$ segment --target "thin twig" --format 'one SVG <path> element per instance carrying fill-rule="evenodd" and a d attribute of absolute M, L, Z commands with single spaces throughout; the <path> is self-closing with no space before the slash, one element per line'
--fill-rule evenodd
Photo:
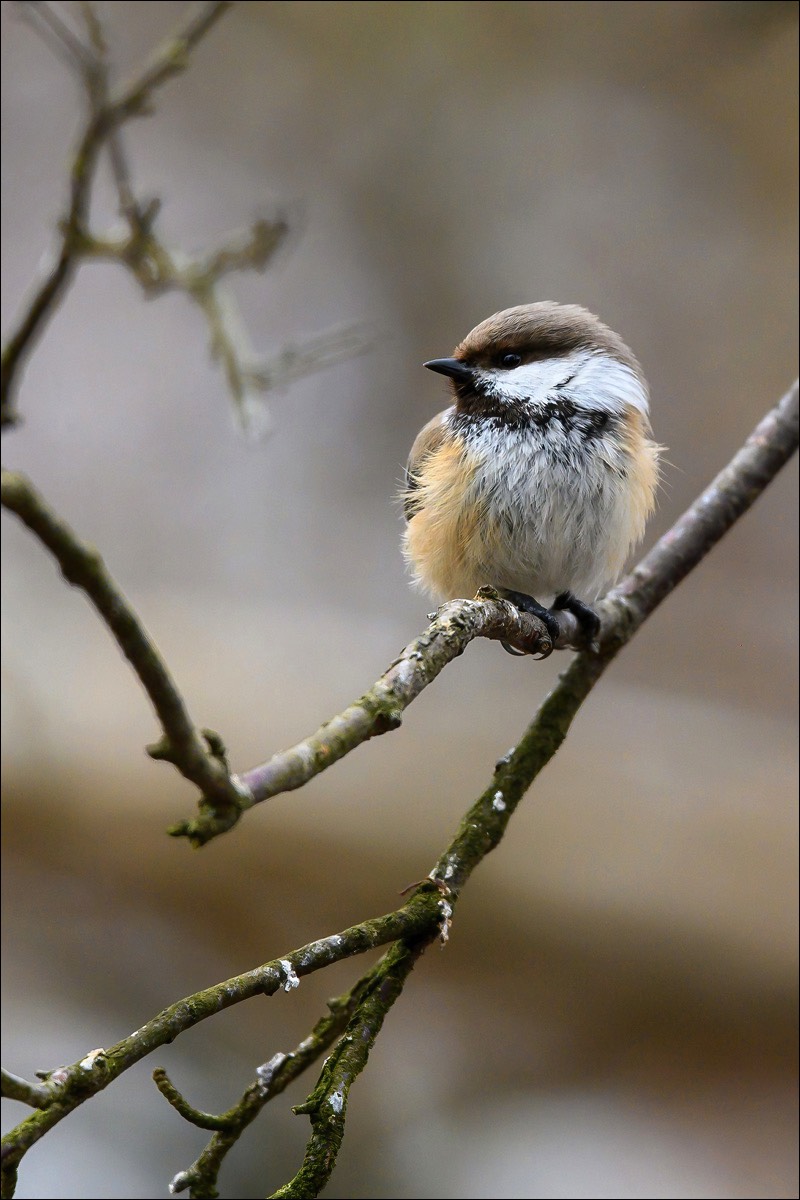
<path fill-rule="evenodd" d="M 199 309 L 207 325 L 211 358 L 220 365 L 242 427 L 249 428 L 266 392 L 278 390 L 303 377 L 365 353 L 372 343 L 372 334 L 364 324 L 353 323 L 335 327 L 295 345 L 287 346 L 267 359 L 257 356 L 251 347 L 234 298 L 223 282 L 233 272 L 248 270 L 263 272 L 284 240 L 290 227 L 281 215 L 271 220 L 259 217 L 248 231 L 234 233 L 226 244 L 198 259 L 188 259 L 167 249 L 154 233 L 153 223 L 159 209 L 157 199 L 141 205 L 133 195 L 119 139 L 109 139 L 121 208 L 131 229 L 126 237 L 99 237 L 84 230 L 74 241 L 74 251 L 84 260 L 119 262 L 130 270 L 146 297 L 158 297 L 170 292 L 180 292 Z"/>
<path fill-rule="evenodd" d="M 40 3 L 20 0 L 16 7 L 22 18 L 34 28 L 60 57 L 73 69 L 81 73 L 92 63 L 93 55 L 72 25 L 69 15 L 63 11 L 62 6 L 55 3 Z"/>
<path fill-rule="evenodd" d="M 8 1071 L 4 1068 L 0 1068 L 0 1078 L 2 1097 L 19 1101 L 35 1108 L 46 1108 L 51 1101 L 53 1093 L 51 1089 L 44 1084 L 31 1082 Z"/>
<path fill-rule="evenodd" d="M 80 7 L 90 44 L 94 53 L 87 70 L 85 80 L 90 99 L 96 110 L 105 109 L 109 101 L 109 75 L 108 48 L 100 20 L 89 0 L 82 0 Z M 129 167 L 124 150 L 121 123 L 109 122 L 106 138 L 107 153 L 118 196 L 120 213 L 133 232 L 143 228 L 143 211 L 134 194 Z"/>
<path fill-rule="evenodd" d="M 154 757 L 170 760 L 185 777 L 197 786 L 214 809 L 237 811 L 245 795 L 243 786 L 230 775 L 219 754 L 212 753 L 191 720 L 179 691 L 167 667 L 138 617 L 107 570 L 101 557 L 93 547 L 81 542 L 67 524 L 53 512 L 30 482 L 24 476 L 3 469 L 0 484 L 2 505 L 17 516 L 37 537 L 56 559 L 65 579 L 85 593 L 98 612 L 140 680 L 153 706 L 163 731 L 164 740 L 150 751 Z"/>
<path fill-rule="evenodd" d="M 221 1116 L 226 1126 L 216 1132 L 196 1160 L 187 1168 L 176 1175 L 170 1185 L 170 1192 L 175 1193 L 189 1189 L 192 1199 L 217 1197 L 216 1184 L 218 1175 L 226 1155 L 270 1100 L 277 1096 L 327 1051 L 344 1031 L 360 999 L 371 986 L 384 961 L 382 958 L 347 994 L 328 1002 L 329 1012 L 322 1017 L 308 1036 L 292 1051 L 286 1054 L 279 1052 L 257 1069 L 255 1082 L 246 1090 L 236 1105 Z"/>
<path fill-rule="evenodd" d="M 90 0 L 80 0 L 79 8 L 91 47 L 98 58 L 105 59 L 108 54 L 108 47 L 100 21 Z"/>
<path fill-rule="evenodd" d="M 217 1131 L 230 1131 L 236 1128 L 239 1114 L 235 1109 L 223 1114 L 211 1114 L 198 1109 L 190 1104 L 172 1082 L 164 1068 L 157 1068 L 153 1073 L 153 1080 L 158 1090 L 183 1119 L 201 1129 Z"/>
<path fill-rule="evenodd" d="M 110 107 L 114 122 L 121 122 L 132 116 L 148 114 L 152 93 L 187 68 L 191 51 L 233 4 L 231 0 L 215 0 L 215 2 L 196 4 L 177 30 L 157 47 L 149 60 L 127 84 L 121 86 L 111 97 Z"/>
<path fill-rule="evenodd" d="M 177 290 L 198 307 L 206 322 L 212 359 L 220 364 L 241 426 L 248 433 L 258 433 L 268 425 L 263 393 L 281 388 L 299 378 L 365 352 L 373 337 L 360 324 L 336 328 L 265 358 L 253 354 L 234 300 L 220 284 L 232 272 L 265 270 L 289 230 L 285 217 L 256 220 L 247 236 L 235 235 L 227 244 L 196 259 L 168 250 L 155 234 L 154 224 L 161 205 L 159 199 L 137 199 L 123 142 L 123 125 L 130 119 L 148 113 L 154 92 L 187 67 L 192 50 L 232 5 L 228 2 L 196 5 L 171 37 L 166 38 L 131 81 L 110 93 L 107 50 L 101 24 L 91 4 L 81 4 L 88 42 L 49 4 L 23 4 L 23 13 L 79 76 L 89 105 L 86 125 L 69 169 L 72 182 L 69 209 L 60 223 L 60 242 L 55 260 L 3 351 L 0 387 L 0 422 L 10 426 L 18 420 L 14 401 L 19 372 L 68 287 L 80 261 L 114 260 L 129 269 L 149 297 Z M 121 213 L 128 227 L 127 237 L 97 237 L 88 227 L 89 199 L 101 153 L 108 155 Z"/>
<path fill-rule="evenodd" d="M 365 741 L 400 727 L 405 709 L 476 636 L 506 641 L 529 653 L 546 653 L 552 648 L 546 626 L 536 617 L 524 613 L 486 588 L 480 599 L 451 601 L 443 606 L 425 632 L 407 646 L 368 692 L 305 739 L 243 775 L 241 780 L 249 795 L 241 802 L 235 821 L 247 809 L 274 796 L 301 787 Z M 169 829 L 171 836 L 186 837 L 198 847 L 231 827 L 231 814 L 225 809 L 218 820 L 212 808 L 205 806 L 199 817 L 178 823 Z M 563 611 L 557 614 L 563 633 L 557 645 L 580 644 L 580 631 L 574 615 Z"/>
<path fill-rule="evenodd" d="M 12 334 L 3 350 L 0 368 L 0 424 L 6 426 L 15 424 L 18 419 L 14 402 L 14 391 L 19 370 L 32 351 L 45 326 L 72 280 L 78 265 L 74 244 L 75 233 L 84 226 L 88 209 L 91 183 L 101 146 L 99 123 L 95 117 L 91 117 L 71 163 L 70 201 L 68 211 L 61 223 L 61 242 L 55 260 L 28 306 L 16 331 Z"/>
<path fill-rule="evenodd" d="M 23 4 L 22 11 L 77 72 L 85 88 L 90 110 L 70 166 L 70 199 L 67 212 L 60 224 L 60 243 L 52 266 L 27 307 L 17 328 L 3 349 L 0 379 L 0 425 L 14 425 L 18 419 L 14 398 L 19 373 L 74 275 L 87 222 L 89 197 L 100 152 L 126 119 L 145 111 L 151 92 L 187 66 L 189 52 L 232 4 L 226 2 L 196 6 L 171 38 L 165 40 L 145 67 L 110 100 L 107 92 L 107 63 L 97 47 L 103 44 L 102 31 L 96 16 L 87 5 L 91 44 L 85 45 L 66 19 L 47 4 Z M 121 152 L 117 141 L 116 160 L 119 169 Z"/>

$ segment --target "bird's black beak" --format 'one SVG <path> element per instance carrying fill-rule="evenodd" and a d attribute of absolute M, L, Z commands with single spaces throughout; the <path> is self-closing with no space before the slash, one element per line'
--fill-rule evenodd
<path fill-rule="evenodd" d="M 473 369 L 462 361 L 455 358 L 442 358 L 427 361 L 423 364 L 426 368 L 449 377 L 458 382 L 471 384 L 474 380 Z"/>

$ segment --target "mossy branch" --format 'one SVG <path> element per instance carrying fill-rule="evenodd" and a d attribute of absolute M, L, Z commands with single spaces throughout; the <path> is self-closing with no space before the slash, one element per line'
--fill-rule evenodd
<path fill-rule="evenodd" d="M 45 1084 L 32 1082 L 14 1074 L 0 1067 L 0 1081 L 3 1098 L 15 1100 L 34 1108 L 46 1108 L 52 1099 L 52 1092 Z"/>
<path fill-rule="evenodd" d="M 423 942 L 437 937 L 442 919 L 437 894 L 424 890 L 411 897 L 400 909 L 308 944 L 245 973 L 215 985 L 168 1006 L 139 1029 L 111 1047 L 93 1049 L 79 1061 L 48 1073 L 45 1082 L 53 1092 L 47 1107 L 28 1116 L 2 1139 L 2 1160 L 6 1181 L 2 1196 L 12 1196 L 17 1167 L 24 1154 L 50 1130 L 83 1103 L 108 1087 L 113 1081 L 157 1048 L 172 1043 L 180 1034 L 229 1007 L 256 996 L 270 996 L 281 990 L 289 991 L 298 986 L 301 978 L 329 965 L 403 939 Z M 317 1054 L 301 1052 L 298 1065 L 307 1065 Z"/>
<path fill-rule="evenodd" d="M 257 1069 L 255 1082 L 248 1087 L 236 1105 L 220 1117 L 225 1126 L 215 1133 L 197 1159 L 187 1168 L 176 1175 L 170 1185 L 170 1192 L 176 1193 L 189 1189 L 192 1198 L 215 1198 L 218 1175 L 227 1154 L 269 1101 L 278 1095 L 331 1047 L 345 1030 L 361 998 L 370 991 L 383 968 L 385 955 L 347 994 L 328 1002 L 329 1012 L 318 1021 L 309 1035 L 292 1051 L 286 1054 L 279 1052 Z"/>
<path fill-rule="evenodd" d="M 305 1102 L 293 1108 L 296 1115 L 309 1114 L 312 1130 L 302 1165 L 293 1179 L 273 1193 L 273 1200 L 284 1200 L 318 1196 L 330 1178 L 344 1136 L 347 1106 L 351 1085 L 364 1068 L 388 1012 L 400 995 L 406 980 L 423 950 L 431 939 L 410 943 L 407 938 L 399 941 L 385 954 L 360 1000 L 344 1034 L 325 1063 L 318 1084 Z"/>

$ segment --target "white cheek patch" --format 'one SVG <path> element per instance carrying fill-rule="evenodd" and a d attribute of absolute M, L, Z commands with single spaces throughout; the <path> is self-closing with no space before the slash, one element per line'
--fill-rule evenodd
<path fill-rule="evenodd" d="M 590 407 L 618 414 L 631 407 L 646 415 L 649 407 L 646 388 L 634 372 L 618 360 L 604 353 L 582 350 L 566 355 L 528 363 L 507 370 L 497 369 L 481 371 L 480 378 L 487 392 L 500 400 L 517 401 L 527 400 L 534 404 L 541 404 L 553 399 L 557 390 L 563 398 L 575 399 Z"/>
<path fill-rule="evenodd" d="M 517 400 L 529 399 L 534 402 L 543 402 L 555 388 L 575 374 L 577 369 L 576 355 L 569 355 L 561 357 L 552 358 L 526 363 L 511 369 L 489 369 L 479 373 L 486 388 L 500 399 Z"/>
<path fill-rule="evenodd" d="M 606 354 L 592 354 L 575 379 L 575 384 L 592 396 L 598 407 L 611 412 L 620 412 L 629 407 L 633 408 L 647 416 L 649 412 L 649 399 L 646 386 L 630 368 L 616 359 Z"/>

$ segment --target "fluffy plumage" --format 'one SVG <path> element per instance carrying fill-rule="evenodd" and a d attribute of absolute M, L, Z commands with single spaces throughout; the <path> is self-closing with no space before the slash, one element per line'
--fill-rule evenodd
<path fill-rule="evenodd" d="M 455 403 L 428 423 L 415 440 L 407 468 L 405 553 L 417 583 L 440 600 L 473 595 L 483 584 L 524 593 L 547 605 L 566 591 L 591 602 L 618 577 L 631 548 L 641 537 L 653 504 L 658 478 L 658 448 L 650 438 L 647 385 L 638 362 L 623 341 L 593 315 L 580 307 L 541 303 L 504 310 L 476 327 L 456 349 L 452 360 L 435 360 L 432 368 L 451 375 Z"/>

